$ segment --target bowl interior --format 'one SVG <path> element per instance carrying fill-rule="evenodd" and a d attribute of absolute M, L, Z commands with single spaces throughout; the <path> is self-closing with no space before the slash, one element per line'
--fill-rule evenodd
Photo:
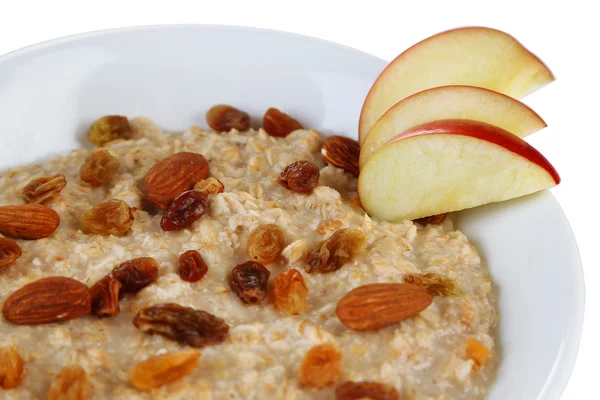
<path fill-rule="evenodd" d="M 23 49 L 0 58 L 0 170 L 35 161 L 84 145 L 83 136 L 90 123 L 99 116 L 116 113 L 131 116 L 148 115 L 163 128 L 179 131 L 193 125 L 205 126 L 204 113 L 212 104 L 228 103 L 246 110 L 258 121 L 266 108 L 274 106 L 298 116 L 303 124 L 323 131 L 355 137 L 361 105 L 370 86 L 386 63 L 370 55 L 335 44 L 306 37 L 278 32 L 245 28 L 214 26 L 162 26 L 100 32 L 62 39 Z M 550 193 L 542 193 L 513 201 L 478 208 L 457 214 L 458 225 L 476 246 L 489 268 L 499 296 L 500 322 L 498 328 L 502 361 L 490 400 L 558 399 L 566 384 L 576 357 L 583 316 L 583 282 L 578 252 L 569 226 L 559 206 Z"/>

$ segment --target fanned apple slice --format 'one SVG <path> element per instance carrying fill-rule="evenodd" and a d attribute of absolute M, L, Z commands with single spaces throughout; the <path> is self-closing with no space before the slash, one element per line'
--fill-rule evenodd
<path fill-rule="evenodd" d="M 460 210 L 519 197 L 557 185 L 561 181 L 556 171 L 545 157 L 522 139 L 498 127 L 478 121 L 450 119 L 432 122 L 411 129 L 395 137 L 372 155 L 359 174 L 358 191 L 362 205 L 371 216 L 394 222 L 406 219 L 413 219 Z"/>
<path fill-rule="evenodd" d="M 504 129 L 520 137 L 524 137 L 546 127 L 545 122 L 531 108 L 519 101 L 503 94 L 482 88 L 470 86 L 455 85 L 445 86 L 428 89 L 410 96 L 400 101 L 387 111 L 375 124 L 371 129 L 361 147 L 359 166 L 363 166 L 371 155 L 393 137 L 413 127 L 437 120 L 448 119 L 468 119 L 488 123 Z"/>
<path fill-rule="evenodd" d="M 553 74 L 538 58 L 511 36 L 501 31 L 483 27 L 466 27 L 439 33 L 414 45 L 395 58 L 381 73 L 368 93 L 362 108 L 359 125 L 359 138 L 361 143 L 377 120 L 392 106 L 407 96 L 433 87 L 456 84 L 483 87 L 517 98 L 521 98 L 554 80 Z"/>

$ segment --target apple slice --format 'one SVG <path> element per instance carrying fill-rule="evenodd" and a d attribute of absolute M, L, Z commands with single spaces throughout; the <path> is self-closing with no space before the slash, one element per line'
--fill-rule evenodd
<path fill-rule="evenodd" d="M 501 31 L 483 27 L 466 27 L 439 33 L 414 45 L 395 58 L 381 73 L 368 93 L 362 108 L 359 125 L 359 139 L 361 143 L 377 120 L 392 106 L 405 97 L 423 90 L 439 86 L 458 84 L 483 87 L 517 98 L 521 98 L 554 80 L 553 74 L 538 58 L 524 47 L 513 37 Z"/>
<path fill-rule="evenodd" d="M 362 205 L 371 216 L 394 222 L 406 219 L 413 219 L 465 209 L 493 202 L 497 202 L 522 196 L 557 185 L 560 181 L 558 174 L 546 158 L 522 139 L 498 127 L 478 121 L 450 119 L 432 122 L 411 129 L 397 136 L 373 154 L 359 174 L 358 191 Z"/>
<path fill-rule="evenodd" d="M 545 127 L 545 122 L 530 108 L 521 102 L 503 94 L 479 87 L 454 85 L 432 88 L 412 95 L 400 101 L 382 115 L 371 129 L 365 139 L 361 147 L 359 164 L 361 168 L 371 155 L 393 137 L 415 126 L 442 119 L 469 119 L 488 123 L 504 129 L 520 137 L 524 137 Z"/>

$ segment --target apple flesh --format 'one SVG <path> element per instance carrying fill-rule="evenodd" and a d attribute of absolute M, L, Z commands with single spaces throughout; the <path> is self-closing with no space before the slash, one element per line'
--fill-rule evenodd
<path fill-rule="evenodd" d="M 410 96 L 400 101 L 387 111 L 373 126 L 366 137 L 361 147 L 359 165 L 362 167 L 373 153 L 396 135 L 413 127 L 438 120 L 447 119 L 469 119 L 483 122 L 500 127 L 520 137 L 524 137 L 546 127 L 545 122 L 530 108 L 521 102 L 503 94 L 486 89 L 472 86 L 453 85 L 428 89 Z"/>
<path fill-rule="evenodd" d="M 554 80 L 553 74 L 538 58 L 511 36 L 495 29 L 480 27 L 468 27 L 448 31 L 437 34 L 414 45 L 395 58 L 381 73 L 368 93 L 362 108 L 359 125 L 359 138 L 361 143 L 377 120 L 393 105 L 412 94 L 434 87 L 449 85 L 466 85 L 482 87 L 502 93 L 515 98 L 521 98 Z"/>
<path fill-rule="evenodd" d="M 358 191 L 363 206 L 371 216 L 394 222 L 450 212 L 519 197 L 557 185 L 561 181 L 556 171 L 544 156 L 522 139 L 498 127 L 478 121 L 466 120 L 441 120 L 415 127 L 395 137 L 373 154 L 359 174 Z"/>

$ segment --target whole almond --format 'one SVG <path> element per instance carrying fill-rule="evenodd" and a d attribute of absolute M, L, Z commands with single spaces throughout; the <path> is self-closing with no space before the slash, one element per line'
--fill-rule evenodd
<path fill-rule="evenodd" d="M 60 217 L 53 209 L 39 204 L 26 204 L 22 205 L 12 205 L 0 206 L 0 233 L 22 239 L 36 239 L 48 237 L 55 231 L 60 222 Z"/>
<path fill-rule="evenodd" d="M 343 136 L 330 136 L 325 141 L 321 149 L 321 153 L 326 163 L 336 167 L 341 168 L 357 177 L 359 174 L 359 165 L 360 146 L 357 141 Z"/>
<path fill-rule="evenodd" d="M 410 284 L 386 283 L 382 284 L 368 284 L 354 289 L 345 295 L 337 304 L 336 313 L 341 322 L 347 327 L 354 330 L 362 331 L 379 329 L 389 325 L 395 324 L 405 319 L 415 316 L 428 307 L 432 302 L 434 297 L 426 289 Z"/>
<path fill-rule="evenodd" d="M 6 319 L 16 324 L 25 325 L 35 325 L 52 323 L 70 320 L 88 314 L 91 309 L 91 303 L 89 289 L 86 285 L 76 280 L 65 277 L 48 277 L 30 283 L 12 293 L 6 300 L 3 307 L 3 313 Z"/>
<path fill-rule="evenodd" d="M 208 177 L 209 170 L 208 161 L 200 154 L 188 152 L 178 152 L 156 163 L 148 172 L 145 179 L 145 183 L 147 198 L 148 202 L 164 210 L 168 208 L 171 202 L 179 195 L 185 191 L 192 189 L 196 183 Z"/>

